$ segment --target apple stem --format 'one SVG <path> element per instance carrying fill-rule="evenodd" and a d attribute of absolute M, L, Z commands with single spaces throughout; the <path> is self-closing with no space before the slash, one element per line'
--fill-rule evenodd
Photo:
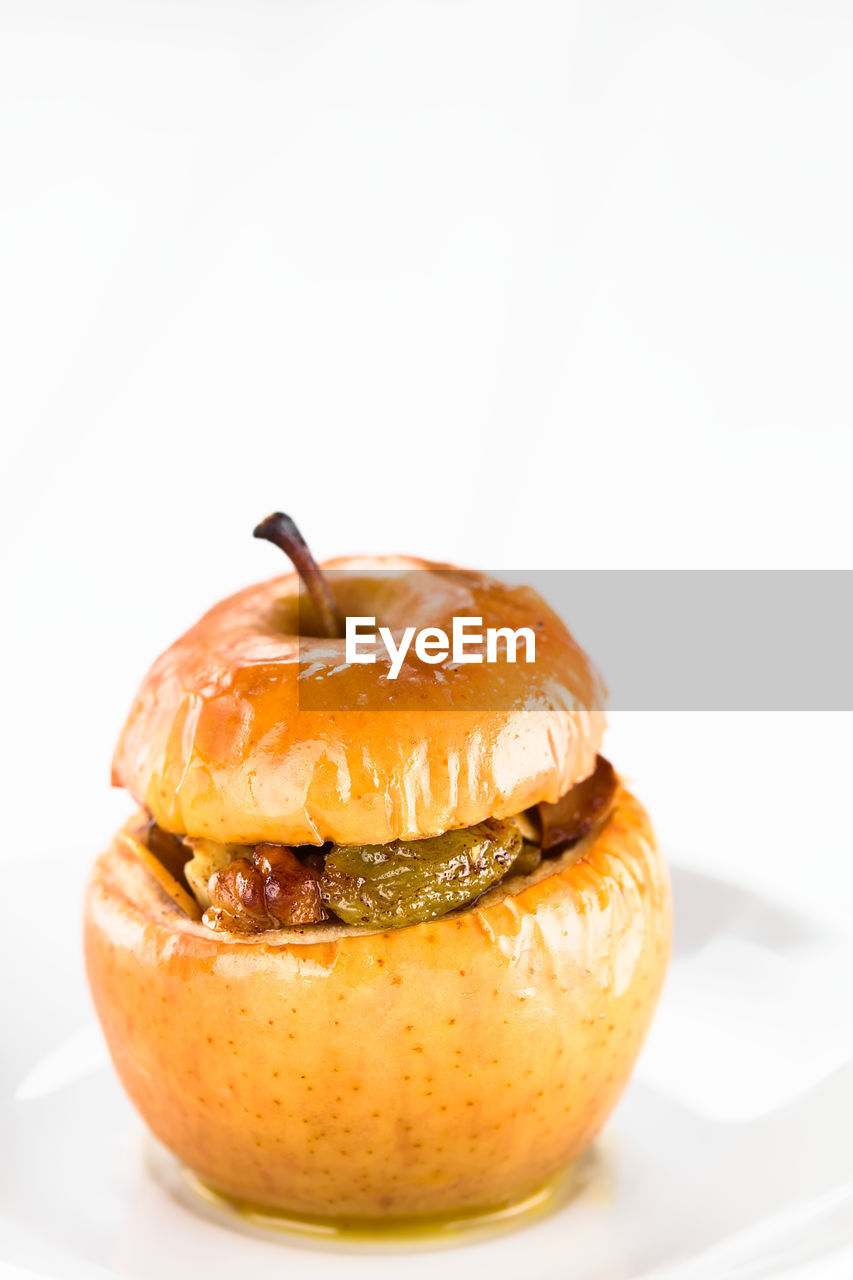
<path fill-rule="evenodd" d="M 285 513 L 275 512 L 264 519 L 254 529 L 253 536 L 272 542 L 287 554 L 298 573 L 315 607 L 326 635 L 330 638 L 341 638 L 343 634 L 343 625 L 330 587 L 294 521 Z"/>

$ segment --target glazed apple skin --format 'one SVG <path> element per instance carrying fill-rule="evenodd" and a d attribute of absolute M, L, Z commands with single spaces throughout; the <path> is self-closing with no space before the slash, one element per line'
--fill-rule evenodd
<path fill-rule="evenodd" d="M 555 801 L 593 771 L 605 726 L 603 683 L 558 616 L 530 588 L 511 588 L 485 575 L 410 557 L 342 557 L 321 567 L 336 574 L 336 599 L 346 617 L 377 616 L 393 630 L 430 625 L 452 630 L 453 616 L 481 618 L 483 627 L 524 626 L 536 632 L 536 664 L 452 663 L 452 680 L 430 663 L 407 662 L 389 687 L 387 658 L 368 664 L 348 662 L 345 640 L 305 634 L 299 614 L 299 576 L 291 574 L 254 585 L 219 603 L 154 662 L 136 695 L 113 758 L 113 783 L 126 788 L 164 830 L 224 843 L 359 844 L 419 839 L 513 814 L 542 801 Z"/>
<path fill-rule="evenodd" d="M 85 934 L 87 966 L 94 1000 L 117 1071 L 129 1095 L 155 1135 L 206 1182 L 230 1196 L 293 1213 L 340 1217 L 423 1215 L 486 1207 L 523 1196 L 563 1168 L 589 1144 L 611 1112 L 630 1074 L 658 1000 L 670 949 L 671 909 L 668 877 L 644 809 L 623 789 L 609 820 L 578 860 L 547 864 L 511 894 L 499 887 L 466 912 L 391 932 L 349 932 L 330 941 L 221 937 L 185 917 L 129 852 L 116 843 L 97 863 L 86 895 Z"/>

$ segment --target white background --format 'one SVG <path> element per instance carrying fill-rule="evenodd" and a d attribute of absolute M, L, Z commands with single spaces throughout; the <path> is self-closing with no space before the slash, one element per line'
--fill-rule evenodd
<path fill-rule="evenodd" d="M 2 354 L 3 772 L 4 938 L 10 949 L 38 923 L 52 943 L 31 958 L 30 981 L 56 974 L 36 1014 L 20 985 L 3 993 L 11 1017 L 50 1019 L 70 1032 L 87 1010 L 76 942 L 78 905 L 87 866 L 130 804 L 106 785 L 111 747 L 137 683 L 153 656 L 222 594 L 284 568 L 277 551 L 250 539 L 252 524 L 274 507 L 293 513 L 319 555 L 397 550 L 490 567 L 851 567 L 850 489 L 853 466 L 853 167 L 851 163 L 853 8 L 845 3 L 516 0 L 309 0 L 71 4 L 0 0 L 0 350 Z M 853 903 L 850 716 L 615 716 L 608 752 L 646 798 L 672 862 L 722 875 L 847 928 Z"/>

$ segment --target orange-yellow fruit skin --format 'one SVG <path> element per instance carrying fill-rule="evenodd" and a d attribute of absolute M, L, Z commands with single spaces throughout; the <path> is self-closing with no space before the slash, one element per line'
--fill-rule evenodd
<path fill-rule="evenodd" d="M 137 694 L 114 754 L 113 776 L 166 830 L 225 843 L 358 844 L 417 839 L 517 813 L 542 801 L 554 801 L 593 771 L 605 724 L 601 679 L 558 617 L 530 588 L 510 587 L 484 575 L 406 557 L 356 557 L 327 562 L 323 567 L 336 573 L 335 596 L 345 616 L 377 616 L 394 631 L 416 623 L 452 630 L 454 616 L 481 618 L 483 627 L 528 627 L 536 634 L 536 663 L 451 663 L 452 677 L 436 666 L 418 661 L 404 663 L 389 694 L 388 661 L 349 663 L 345 640 L 306 635 L 300 617 L 298 576 L 294 573 L 249 587 L 218 604 L 154 662 Z"/>
<path fill-rule="evenodd" d="M 299 1214 L 370 1217 L 448 1212 L 496 1204 L 528 1193 L 570 1162 L 597 1134 L 628 1079 L 658 999 L 670 948 L 671 912 L 668 879 L 643 808 L 624 790 L 606 826 L 581 858 L 515 893 L 445 919 L 384 933 L 352 934 L 336 941 L 271 945 L 219 937 L 183 916 L 129 852 L 115 845 L 97 863 L 87 895 L 85 934 L 87 963 L 94 999 L 118 1073 L 131 1098 L 156 1136 L 202 1178 L 227 1194 Z"/>

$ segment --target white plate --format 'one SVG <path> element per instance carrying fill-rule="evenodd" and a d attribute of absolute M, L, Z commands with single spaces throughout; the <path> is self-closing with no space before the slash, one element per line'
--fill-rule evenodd
<path fill-rule="evenodd" d="M 207 1280 L 351 1277 L 435 1276 L 546 1277 L 598 1280 L 853 1276 L 853 1024 L 850 1017 L 850 950 L 824 926 L 722 881 L 683 870 L 674 873 L 677 921 L 673 966 L 655 1026 L 630 1088 L 584 1170 L 576 1196 L 546 1217 L 528 1219 L 512 1231 L 421 1246 L 336 1245 L 230 1227 L 193 1200 L 170 1158 L 150 1144 L 113 1076 L 94 1022 L 57 1034 L 62 1017 L 20 1016 L 3 1065 L 13 1068 L 2 1097 L 2 1207 L 0 1211 L 0 1276 L 182 1280 L 203 1274 Z M 49 969 L 34 974 L 18 1008 L 59 1007 Z"/>

